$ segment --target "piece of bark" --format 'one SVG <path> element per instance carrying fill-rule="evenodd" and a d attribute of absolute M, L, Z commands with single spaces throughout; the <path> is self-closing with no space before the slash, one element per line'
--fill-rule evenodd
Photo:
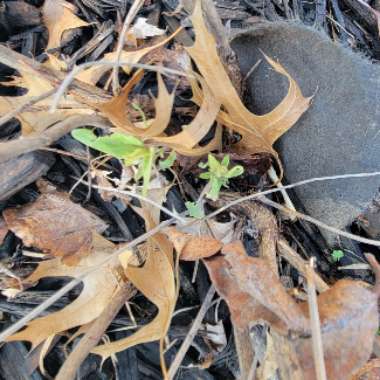
<path fill-rule="evenodd" d="M 260 59 L 261 63 L 250 75 L 247 82 L 251 97 L 247 106 L 256 113 L 263 114 L 273 109 L 284 97 L 288 90 L 288 80 L 274 71 L 265 61 L 263 53 L 280 62 L 291 76 L 297 81 L 305 97 L 315 94 L 311 107 L 300 119 L 293 128 L 282 137 L 277 145 L 285 170 L 285 176 L 290 183 L 310 178 L 342 174 L 378 171 L 380 166 L 380 114 L 378 104 L 378 94 L 380 90 L 380 67 L 374 65 L 331 41 L 323 34 L 315 30 L 296 23 L 258 23 L 254 29 L 237 35 L 233 41 L 232 46 L 237 53 L 242 71 L 244 76 Z M 334 227 L 342 229 L 362 213 L 376 195 L 380 184 L 380 176 L 367 178 L 354 178 L 319 182 L 297 188 L 295 192 L 311 216 Z M 330 233 L 322 232 L 329 244 L 333 245 L 335 237 Z"/>
<path fill-rule="evenodd" d="M 0 245 L 1 245 L 5 237 L 8 232 L 8 228 L 5 223 L 3 218 L 0 218 Z"/>
<path fill-rule="evenodd" d="M 380 28 L 379 30 L 380 13 L 378 10 L 378 4 L 375 0 L 374 6 L 372 7 L 369 2 L 362 0 L 343 0 L 343 3 L 355 13 L 355 14 L 373 34 L 379 38 Z"/>
<path fill-rule="evenodd" d="M 26 348 L 22 343 L 18 342 L 14 342 L 3 345 L 0 350 L 0 371 L 1 375 L 4 379 L 21 380 L 42 380 L 42 378 L 37 371 L 33 371 L 28 360 L 27 361 L 28 352 Z"/>
<path fill-rule="evenodd" d="M 7 161 L 22 154 L 34 151 L 48 146 L 52 144 L 57 140 L 70 132 L 76 128 L 80 127 L 89 126 L 104 128 L 110 127 L 110 123 L 105 119 L 97 115 L 72 115 L 57 123 L 43 132 L 36 132 L 22 138 L 15 139 L 5 142 L 0 142 L 0 164 L 5 161 Z"/>
<path fill-rule="evenodd" d="M 26 186 L 30 184 L 46 174 L 55 161 L 53 154 L 45 152 L 31 152 L 0 164 L 0 201 L 4 201 Z"/>
<path fill-rule="evenodd" d="M 34 6 L 23 1 L 8 1 L 1 4 L 0 9 L 0 18 L 2 26 L 10 33 L 23 28 L 36 26 L 41 24 L 41 19 L 39 10 Z"/>

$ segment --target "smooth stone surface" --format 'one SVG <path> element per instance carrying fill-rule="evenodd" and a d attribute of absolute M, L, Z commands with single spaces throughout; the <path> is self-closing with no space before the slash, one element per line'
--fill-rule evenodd
<path fill-rule="evenodd" d="M 275 72 L 265 61 L 262 52 L 279 61 L 301 87 L 304 96 L 315 95 L 312 105 L 292 129 L 281 138 L 276 147 L 280 154 L 285 170 L 285 176 L 288 182 L 292 183 L 309 178 L 354 173 L 380 171 L 380 67 L 332 42 L 325 36 L 314 30 L 295 23 L 264 23 L 257 26 L 252 30 L 236 35 L 231 46 L 238 55 L 243 75 L 249 72 L 259 59 L 263 61 L 248 78 L 247 85 L 251 98 L 246 105 L 256 113 L 261 114 L 272 110 L 286 94 L 288 89 L 287 79 Z M 372 199 L 379 193 L 380 177 L 326 181 L 315 183 L 297 188 L 296 193 L 310 215 L 325 223 L 341 229 L 348 225 L 371 204 Z M 335 236 L 322 231 L 329 244 L 333 244 Z"/>

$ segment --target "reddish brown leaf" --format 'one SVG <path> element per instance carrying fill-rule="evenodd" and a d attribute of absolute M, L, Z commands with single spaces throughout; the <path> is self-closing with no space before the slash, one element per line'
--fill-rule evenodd
<path fill-rule="evenodd" d="M 72 202 L 66 194 L 56 192 L 41 195 L 34 203 L 23 206 L 19 208 L 8 209 L 3 212 L 4 219 L 9 229 L 22 239 L 25 245 L 36 247 L 57 257 L 67 257 L 75 255 L 80 256 L 87 255 L 92 245 L 92 232 L 96 231 L 100 233 L 106 229 L 107 225 L 95 215 L 91 213 L 79 205 Z"/>
<path fill-rule="evenodd" d="M 169 239 L 173 244 L 176 250 L 180 255 L 180 259 L 186 261 L 193 261 L 204 258 L 209 257 L 217 253 L 222 247 L 222 243 L 218 240 L 210 236 L 195 236 L 191 234 L 185 233 L 180 231 L 174 227 L 170 227 L 165 230 L 165 232 Z"/>
<path fill-rule="evenodd" d="M 270 325 L 272 343 L 268 345 L 265 360 L 276 366 L 283 379 L 316 380 L 311 337 L 309 330 L 308 310 L 307 303 L 297 304 L 288 294 L 265 260 L 247 256 L 241 243 L 237 242 L 224 247 L 222 252 L 224 256 L 218 256 L 205 260 L 211 278 L 220 295 L 225 299 L 231 311 L 235 329 L 243 329 L 261 320 Z M 377 294 L 360 281 L 340 280 L 333 287 L 319 295 L 318 300 L 324 355 L 328 379 L 347 380 L 366 363 L 370 356 L 378 323 L 377 302 Z M 264 374 L 266 366 L 264 362 L 262 368 Z M 290 339 L 289 331 L 293 332 Z"/>
<path fill-rule="evenodd" d="M 208 268 L 212 279 L 216 279 L 215 285 L 218 291 L 221 295 L 226 294 L 233 295 L 226 302 L 234 309 L 241 309 L 241 296 L 245 302 L 249 299 L 255 305 L 260 305 L 260 308 L 253 310 L 247 310 L 248 308 L 244 306 L 244 318 L 260 320 L 269 317 L 271 321 L 278 319 L 282 321 L 282 324 L 277 323 L 279 327 L 286 326 L 289 330 L 298 331 L 308 331 L 308 322 L 298 304 L 291 298 L 283 287 L 277 276 L 272 271 L 266 260 L 247 256 L 244 248 L 241 242 L 234 242 L 223 247 L 222 252 L 224 256 L 214 258 L 213 261 L 205 261 Z M 247 316 L 250 312 L 252 316 Z"/>
<path fill-rule="evenodd" d="M 378 326 L 377 295 L 367 288 L 362 281 L 340 280 L 331 288 L 318 297 L 318 306 L 320 317 L 323 346 L 327 375 L 329 379 L 351 379 L 352 375 L 366 363 L 372 352 L 373 343 Z M 312 356 L 311 340 L 301 338 L 294 341 L 294 345 L 305 379 L 315 379 L 315 374 Z"/>

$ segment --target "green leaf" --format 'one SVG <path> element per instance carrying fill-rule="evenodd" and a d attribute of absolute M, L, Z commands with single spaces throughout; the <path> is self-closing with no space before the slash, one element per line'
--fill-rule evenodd
<path fill-rule="evenodd" d="M 176 153 L 175 151 L 171 151 L 167 158 L 159 161 L 159 166 L 160 170 L 166 170 L 172 167 L 176 158 Z"/>
<path fill-rule="evenodd" d="M 208 168 L 208 162 L 201 162 L 198 164 L 199 168 L 204 169 Z"/>
<path fill-rule="evenodd" d="M 129 155 L 131 155 L 141 148 L 144 147 L 144 143 L 139 139 L 133 136 L 128 135 L 121 133 L 113 133 L 110 135 L 99 137 L 96 136 L 92 130 L 86 129 L 77 129 L 72 132 L 72 136 L 77 140 L 90 147 L 103 153 L 109 154 L 117 158 L 121 159 L 125 158 Z"/>
<path fill-rule="evenodd" d="M 136 103 L 132 103 L 132 108 L 139 112 L 141 118 L 143 122 L 145 128 L 148 128 L 146 116 L 144 112 L 140 106 L 140 105 Z"/>
<path fill-rule="evenodd" d="M 202 208 L 199 203 L 187 201 L 189 202 L 184 203 L 188 211 L 190 216 L 194 218 L 201 219 L 205 216 Z"/>
<path fill-rule="evenodd" d="M 228 154 L 224 156 L 221 162 L 221 165 L 227 168 L 228 168 L 228 167 L 230 163 L 230 157 Z"/>
<path fill-rule="evenodd" d="M 221 165 L 220 164 L 218 160 L 211 154 L 209 154 L 208 157 L 208 164 L 210 171 L 210 172 L 217 173 L 217 172 L 220 168 Z"/>
<path fill-rule="evenodd" d="M 212 177 L 210 181 L 210 190 L 207 194 L 207 198 L 212 199 L 210 200 L 216 201 L 219 197 L 220 190 L 224 183 L 215 177 Z"/>
<path fill-rule="evenodd" d="M 211 178 L 211 173 L 209 172 L 203 172 L 205 173 L 201 173 L 199 176 L 199 178 L 208 180 L 209 179 Z"/>
<path fill-rule="evenodd" d="M 344 252 L 341 250 L 333 250 L 331 254 L 332 260 L 335 262 L 339 262 L 344 256 Z"/>
<path fill-rule="evenodd" d="M 83 128 L 79 128 L 81 129 L 76 129 L 71 132 L 72 137 L 78 141 L 85 145 L 90 146 L 95 142 L 98 137 L 96 136 L 92 130 Z"/>
<path fill-rule="evenodd" d="M 152 168 L 154 162 L 155 154 L 155 150 L 154 146 L 149 148 L 149 153 L 144 159 L 142 162 L 143 189 L 142 193 L 145 197 L 147 194 L 148 190 L 151 176 Z"/>
<path fill-rule="evenodd" d="M 126 166 L 137 164 L 147 156 L 149 155 L 149 148 L 147 147 L 140 147 L 142 148 L 137 148 L 132 152 L 125 157 L 124 160 L 125 165 L 128 165 Z"/>
<path fill-rule="evenodd" d="M 239 165 L 237 165 L 235 166 L 229 170 L 226 176 L 227 178 L 231 178 L 239 176 L 243 174 L 244 173 L 244 169 L 243 166 Z"/>

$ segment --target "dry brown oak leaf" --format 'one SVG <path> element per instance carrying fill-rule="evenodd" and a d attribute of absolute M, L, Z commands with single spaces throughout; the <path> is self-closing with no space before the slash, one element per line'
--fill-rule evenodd
<path fill-rule="evenodd" d="M 58 192 L 53 192 L 41 195 L 35 202 L 16 208 L 7 209 L 2 213 L 7 227 L 19 237 L 23 241 L 24 245 L 37 248 L 56 257 L 64 257 L 66 264 L 72 263 L 76 263 L 76 258 L 87 255 L 90 251 L 92 247 L 93 232 L 101 233 L 108 227 L 101 219 L 78 204 L 73 203 L 67 194 Z"/>
<path fill-rule="evenodd" d="M 263 321 L 271 326 L 271 337 L 274 342 L 266 356 L 276 363 L 283 379 L 316 380 L 307 303 L 297 303 L 287 292 L 264 259 L 247 256 L 241 243 L 236 242 L 225 246 L 222 251 L 223 255 L 215 256 L 205 260 L 210 276 L 218 292 L 226 301 L 230 309 L 235 328 L 243 328 Z M 361 281 L 339 280 L 334 286 L 319 295 L 318 302 L 325 362 L 328 380 L 347 380 L 368 361 L 371 355 L 374 338 L 378 327 L 377 294 Z"/>

